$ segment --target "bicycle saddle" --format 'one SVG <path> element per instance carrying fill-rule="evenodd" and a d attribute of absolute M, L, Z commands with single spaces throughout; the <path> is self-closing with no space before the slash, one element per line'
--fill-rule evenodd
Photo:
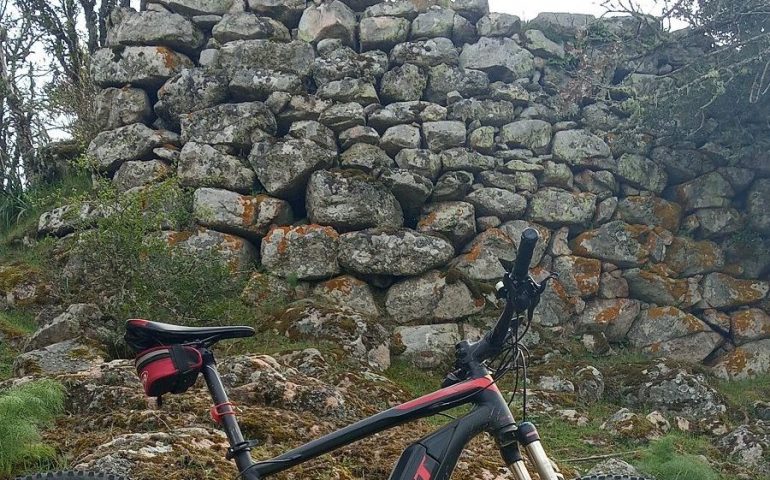
<path fill-rule="evenodd" d="M 124 338 L 129 346 L 135 350 L 139 351 L 160 345 L 168 345 L 198 342 L 206 340 L 210 344 L 219 340 L 254 336 L 255 331 L 252 327 L 244 326 L 191 327 L 181 326 L 139 319 L 131 319 L 126 322 L 126 333 Z"/>

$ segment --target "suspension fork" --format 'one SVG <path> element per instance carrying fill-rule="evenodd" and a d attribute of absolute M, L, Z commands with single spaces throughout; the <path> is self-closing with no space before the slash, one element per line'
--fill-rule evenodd
<path fill-rule="evenodd" d="M 538 432 L 534 425 L 528 421 L 520 424 L 507 427 L 498 434 L 498 442 L 503 460 L 511 470 L 517 480 L 532 480 L 522 457 L 519 445 L 524 447 L 528 457 L 534 465 L 541 480 L 564 480 L 563 476 L 555 471 L 554 466 L 542 446 Z"/>

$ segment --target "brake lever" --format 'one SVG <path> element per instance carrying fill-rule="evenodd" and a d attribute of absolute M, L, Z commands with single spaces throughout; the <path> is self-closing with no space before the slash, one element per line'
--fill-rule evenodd
<path fill-rule="evenodd" d="M 530 276 L 530 280 L 535 288 L 535 293 L 532 297 L 530 304 L 527 310 L 527 317 L 529 322 L 533 321 L 534 312 L 540 301 L 541 296 L 547 288 L 548 282 L 552 279 L 558 279 L 558 273 L 554 272 L 549 272 L 549 275 L 545 278 L 539 283 L 534 282 Z"/>

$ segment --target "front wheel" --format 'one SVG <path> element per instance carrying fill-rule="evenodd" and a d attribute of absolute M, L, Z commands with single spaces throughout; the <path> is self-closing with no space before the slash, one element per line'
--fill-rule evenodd
<path fill-rule="evenodd" d="M 625 475 L 615 474 L 591 474 L 593 475 L 583 476 L 574 480 L 649 480 L 649 479 L 642 477 Z"/>
<path fill-rule="evenodd" d="M 56 472 L 37 473 L 15 478 L 18 480 L 129 480 L 127 477 L 111 474 L 96 472 L 70 471 L 54 471 Z"/>

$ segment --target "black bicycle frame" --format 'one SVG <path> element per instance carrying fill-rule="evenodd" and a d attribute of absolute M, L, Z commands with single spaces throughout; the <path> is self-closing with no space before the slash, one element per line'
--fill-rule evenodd
<path fill-rule="evenodd" d="M 451 422 L 435 432 L 421 439 L 406 449 L 393 470 L 389 480 L 439 480 L 448 479 L 454 469 L 461 452 L 471 439 L 483 432 L 488 432 L 497 440 L 506 465 L 521 460 L 514 434 L 516 425 L 507 403 L 492 379 L 487 373 L 440 390 L 392 408 L 317 439 L 274 458 L 254 463 L 250 456 L 248 443 L 244 440 L 210 351 L 205 349 L 203 375 L 215 404 L 211 412 L 218 417 L 231 445 L 227 458 L 233 458 L 244 480 L 256 480 L 288 469 L 324 454 L 382 431 L 469 403 L 474 407 L 468 414 Z"/>

